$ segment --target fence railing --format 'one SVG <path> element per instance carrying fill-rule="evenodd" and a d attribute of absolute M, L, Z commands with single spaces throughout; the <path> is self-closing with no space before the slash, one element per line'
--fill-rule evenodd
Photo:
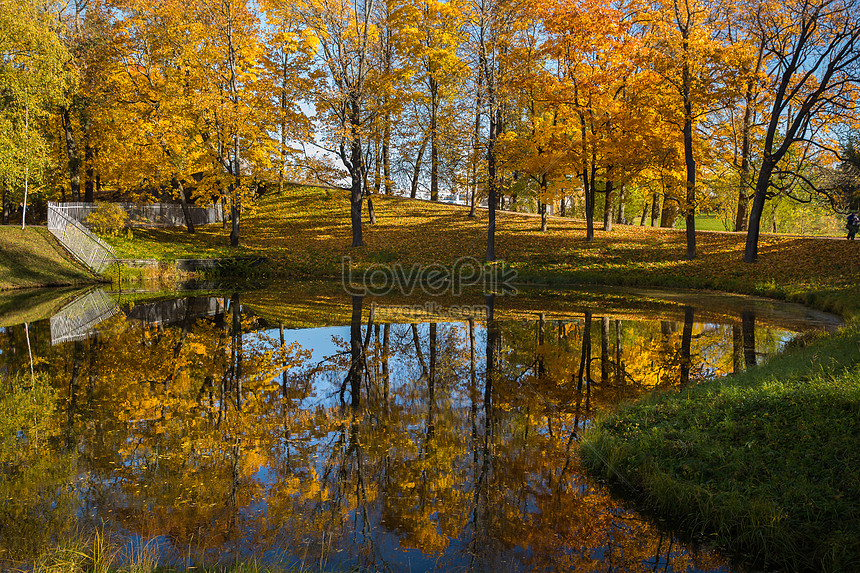
<path fill-rule="evenodd" d="M 116 254 L 110 246 L 80 223 L 68 215 L 54 203 L 48 203 L 48 229 L 71 254 L 94 272 L 100 274 L 116 262 Z"/>
<path fill-rule="evenodd" d="M 153 204 L 139 204 L 124 202 L 112 203 L 119 206 L 127 213 L 126 227 L 140 228 L 161 227 L 180 227 L 186 224 L 185 216 L 180 204 L 157 203 Z M 188 206 L 189 215 L 194 225 L 201 225 L 222 222 L 223 218 L 222 206 L 216 203 L 208 207 Z M 83 223 L 88 215 L 97 208 L 97 204 L 85 202 L 68 202 L 55 204 L 57 208 L 65 212 L 68 216 L 77 221 Z"/>
<path fill-rule="evenodd" d="M 116 314 L 119 310 L 117 303 L 99 287 L 71 302 L 50 318 L 50 324 L 52 345 L 89 338 L 92 334 L 96 325 Z"/>

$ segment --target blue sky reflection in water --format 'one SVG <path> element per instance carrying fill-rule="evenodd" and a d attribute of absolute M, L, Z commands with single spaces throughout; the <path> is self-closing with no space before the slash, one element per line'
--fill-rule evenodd
<path fill-rule="evenodd" d="M 0 328 L 0 369 L 6 418 L 0 426 L 4 474 L 0 558 L 24 561 L 76 529 L 100 529 L 140 550 L 151 539 L 163 559 L 176 563 L 258 557 L 311 570 L 437 571 L 734 571 L 718 554 L 691 548 L 630 509 L 577 470 L 576 437 L 594 413 L 658 388 L 667 391 L 759 362 L 782 347 L 803 325 L 745 311 L 712 313 L 695 309 L 641 313 L 620 309 L 507 313 L 501 302 L 490 327 L 483 315 L 451 322 L 385 322 L 385 305 L 378 305 L 368 329 L 370 304 L 363 304 L 350 325 L 350 300 L 327 327 L 282 330 L 286 348 L 294 342 L 310 353 L 297 360 L 297 347 L 282 353 L 280 320 L 270 307 L 257 310 L 251 292 L 234 303 L 227 298 L 138 304 L 93 327 L 58 339 L 49 320 Z M 28 343 L 34 357 L 31 379 Z"/>

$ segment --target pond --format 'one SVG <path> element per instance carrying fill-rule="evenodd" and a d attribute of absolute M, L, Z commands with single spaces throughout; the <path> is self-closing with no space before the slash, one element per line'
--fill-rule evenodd
<path fill-rule="evenodd" d="M 836 328 L 836 319 L 795 305 L 708 293 L 605 289 L 522 290 L 515 296 L 472 294 L 446 298 L 349 296 L 337 284 L 309 283 L 236 292 L 220 289 L 178 296 L 96 290 L 64 294 L 60 302 L 41 292 L 0 303 L 0 402 L 0 560 L 7 565 L 31 562 L 45 548 L 97 530 L 125 547 L 127 559 L 144 554 L 175 567 L 247 559 L 324 571 L 737 571 L 728 560 L 641 515 L 579 469 L 577 438 L 596 414 L 653 391 L 669 391 L 758 365 L 807 332 Z"/>

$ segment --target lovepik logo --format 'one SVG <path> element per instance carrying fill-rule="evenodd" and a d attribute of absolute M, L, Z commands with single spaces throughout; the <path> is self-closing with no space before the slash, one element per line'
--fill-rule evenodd
<path fill-rule="evenodd" d="M 480 286 L 485 293 L 507 294 L 514 295 L 518 292 L 514 285 L 518 272 L 502 264 L 485 264 L 473 257 L 465 257 L 457 260 L 449 267 L 436 262 L 428 265 L 415 263 L 407 268 L 400 263 L 386 264 L 376 263 L 353 275 L 352 258 L 347 256 L 342 258 L 342 284 L 345 292 L 353 296 L 381 296 L 397 292 L 407 296 L 412 294 L 418 289 L 428 296 L 460 295 L 465 287 Z"/>

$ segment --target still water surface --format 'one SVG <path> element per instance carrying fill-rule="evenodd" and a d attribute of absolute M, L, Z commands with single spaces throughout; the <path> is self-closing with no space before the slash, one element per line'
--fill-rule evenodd
<path fill-rule="evenodd" d="M 652 391 L 668 391 L 757 365 L 808 331 L 834 328 L 833 319 L 796 306 L 705 294 L 607 290 L 528 291 L 516 297 L 475 296 L 447 299 L 349 297 L 328 284 L 179 298 L 91 291 L 39 320 L 8 306 L 0 321 L 0 402 L 0 560 L 26 563 L 45 548 L 79 533 L 101 530 L 133 551 L 149 551 L 165 563 L 183 565 L 254 557 L 307 570 L 441 571 L 736 571 L 720 554 L 689 545 L 630 508 L 580 471 L 576 440 L 595 414 Z"/>

